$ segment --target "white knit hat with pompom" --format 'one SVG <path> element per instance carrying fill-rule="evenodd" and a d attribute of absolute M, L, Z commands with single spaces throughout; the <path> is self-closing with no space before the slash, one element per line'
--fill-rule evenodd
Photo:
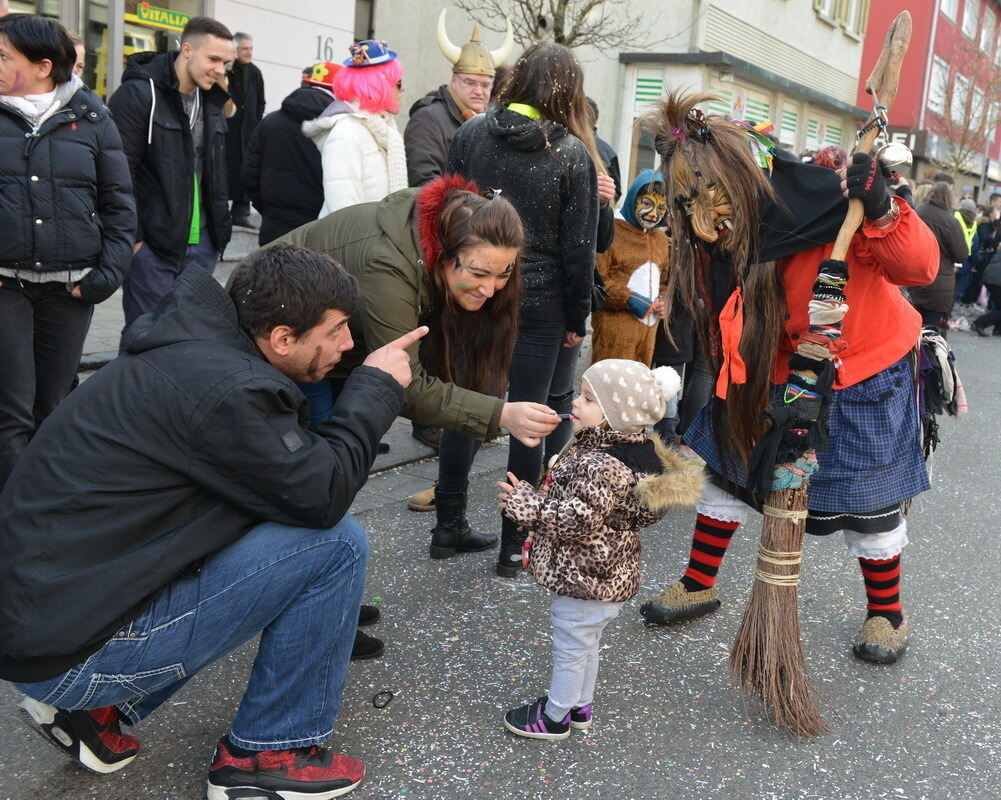
<path fill-rule="evenodd" d="M 681 378 L 673 368 L 664 366 L 651 370 L 640 362 L 624 359 L 605 359 L 591 365 L 584 373 L 582 377 L 589 385 L 608 424 L 614 430 L 625 433 L 639 432 L 663 418 L 667 402 L 681 390 Z"/>

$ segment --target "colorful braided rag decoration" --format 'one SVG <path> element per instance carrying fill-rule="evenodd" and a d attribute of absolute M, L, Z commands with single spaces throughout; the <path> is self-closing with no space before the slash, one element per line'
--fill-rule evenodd
<path fill-rule="evenodd" d="M 765 415 L 770 424 L 768 431 L 755 448 L 749 463 L 750 487 L 763 499 L 768 492 L 802 488 L 817 469 L 816 451 L 824 448 L 827 438 L 825 413 L 835 375 L 836 358 L 847 346 L 841 337 L 843 320 L 849 309 L 844 292 L 848 279 L 848 265 L 844 260 L 826 259 L 820 265 L 808 308 L 809 324 L 807 331 L 799 336 L 795 353 L 790 360 L 790 369 L 779 405 L 766 410 Z"/>
<path fill-rule="evenodd" d="M 847 346 L 841 337 L 842 321 L 848 310 L 844 289 L 848 279 L 848 270 L 846 261 L 827 259 L 820 264 L 809 307 L 809 328 L 799 337 L 796 353 L 790 358 L 789 371 L 779 404 L 764 412 L 770 428 L 756 446 L 749 463 L 749 485 L 762 499 L 768 492 L 802 488 L 817 468 L 816 450 L 822 450 L 826 444 L 827 432 L 824 416 L 835 376 L 835 358 Z"/>
<path fill-rule="evenodd" d="M 765 135 L 774 131 L 774 126 L 770 119 L 753 125 L 750 121 L 735 120 L 735 124 L 745 129 L 749 136 L 751 150 L 758 163 L 759 167 L 771 174 L 773 158 L 773 144 Z"/>

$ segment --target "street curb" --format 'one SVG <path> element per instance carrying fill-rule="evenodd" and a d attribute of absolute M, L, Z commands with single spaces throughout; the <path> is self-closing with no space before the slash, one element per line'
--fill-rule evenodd
<path fill-rule="evenodd" d="M 371 477 L 377 475 L 402 467 L 417 463 L 421 463 L 427 461 L 437 460 L 437 455 L 419 456 L 411 457 L 392 463 L 386 463 L 372 469 L 368 474 Z"/>
<path fill-rule="evenodd" d="M 118 353 L 113 351 L 91 353 L 82 355 L 80 360 L 79 371 L 96 371 L 117 357 Z"/>

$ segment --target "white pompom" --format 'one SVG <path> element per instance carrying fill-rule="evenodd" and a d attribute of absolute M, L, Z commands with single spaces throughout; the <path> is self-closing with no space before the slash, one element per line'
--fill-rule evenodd
<path fill-rule="evenodd" d="M 681 379 L 676 370 L 668 366 L 663 366 L 652 370 L 654 381 L 658 393 L 666 402 L 677 395 L 681 388 Z"/>

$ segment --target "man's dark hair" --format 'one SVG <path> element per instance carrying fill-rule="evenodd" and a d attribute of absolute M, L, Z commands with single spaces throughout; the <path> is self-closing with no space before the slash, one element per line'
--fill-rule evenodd
<path fill-rule="evenodd" d="M 226 26 L 213 18 L 205 16 L 197 16 L 189 19 L 182 32 L 180 41 L 182 44 L 196 38 L 208 35 L 223 39 L 233 40 L 233 35 Z"/>
<path fill-rule="evenodd" d="M 236 307 L 240 324 L 256 337 L 266 337 L 278 325 L 288 325 L 295 336 L 301 336 L 321 322 L 327 310 L 338 310 L 350 317 L 360 305 L 360 292 L 357 281 L 341 266 L 323 254 L 297 246 L 280 244 L 258 250 L 242 261 L 235 271 L 229 286 L 229 293 Z"/>
<path fill-rule="evenodd" d="M 7 38 L 13 48 L 25 56 L 30 61 L 35 63 L 48 59 L 52 65 L 50 76 L 57 85 L 65 83 L 71 79 L 76 61 L 75 47 L 66 29 L 57 21 L 34 14 L 15 13 L 0 17 L 0 33 Z"/>
<path fill-rule="evenodd" d="M 996 198 L 1001 198 L 1001 193 L 995 192 L 994 192 L 990 194 L 989 201 L 990 202 L 992 203 Z"/>
<path fill-rule="evenodd" d="M 941 181 L 946 183 L 950 186 L 954 186 L 955 181 L 952 175 L 946 172 L 936 172 L 932 179 L 933 182 L 939 182 Z"/>

